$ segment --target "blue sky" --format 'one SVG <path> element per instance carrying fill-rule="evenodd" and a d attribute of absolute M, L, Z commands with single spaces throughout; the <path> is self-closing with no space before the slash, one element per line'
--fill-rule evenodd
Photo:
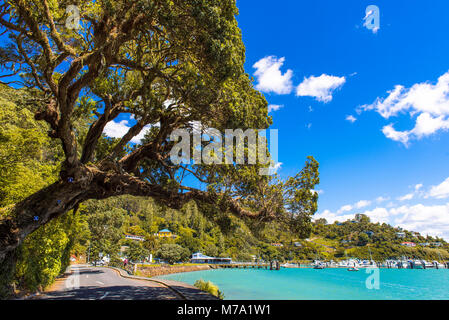
<path fill-rule="evenodd" d="M 256 86 L 264 93 L 270 105 L 282 107 L 270 112 L 274 121 L 272 128 L 279 129 L 279 160 L 282 164 L 279 174 L 283 177 L 294 174 L 301 168 L 307 155 L 313 155 L 320 163 L 321 178 L 318 217 L 326 217 L 329 221 L 344 220 L 357 212 L 367 213 L 375 221 L 387 222 L 427 234 L 439 235 L 449 239 L 449 180 L 444 183 L 449 176 L 449 78 L 448 1 L 323 1 L 305 1 L 285 0 L 276 2 L 263 0 L 257 2 L 237 0 L 240 13 L 238 19 L 247 51 L 246 71 L 254 77 Z M 375 33 L 364 26 L 365 9 L 369 5 L 377 5 L 380 13 L 380 28 Z M 395 93 L 390 94 L 398 84 L 402 86 Z"/>

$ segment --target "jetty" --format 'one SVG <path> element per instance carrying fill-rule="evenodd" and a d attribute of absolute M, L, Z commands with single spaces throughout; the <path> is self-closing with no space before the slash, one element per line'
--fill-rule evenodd
<path fill-rule="evenodd" d="M 222 264 L 218 264 L 210 265 L 210 267 L 215 268 L 221 268 L 225 269 L 229 268 L 234 269 L 257 269 L 276 270 L 280 270 L 281 266 L 280 262 L 278 261 L 273 261 L 269 263 L 240 263 Z"/>

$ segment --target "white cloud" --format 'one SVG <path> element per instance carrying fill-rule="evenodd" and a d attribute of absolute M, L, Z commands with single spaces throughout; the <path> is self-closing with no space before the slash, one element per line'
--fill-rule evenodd
<path fill-rule="evenodd" d="M 371 205 L 371 201 L 366 200 L 362 200 L 358 202 L 353 206 L 358 209 L 366 207 L 370 205 Z"/>
<path fill-rule="evenodd" d="M 410 200 L 414 198 L 414 193 L 410 193 L 408 194 L 407 194 L 403 196 L 397 198 L 397 200 L 402 201 Z"/>
<path fill-rule="evenodd" d="M 348 115 L 346 118 L 346 120 L 352 123 L 356 122 L 358 120 L 352 115 Z"/>
<path fill-rule="evenodd" d="M 361 200 L 354 204 L 350 204 L 342 206 L 337 212 L 339 214 L 350 211 L 354 209 L 360 209 L 368 206 L 371 205 L 372 202 L 367 200 Z"/>
<path fill-rule="evenodd" d="M 340 213 L 351 211 L 354 207 L 351 205 L 345 205 L 341 207 L 337 212 L 338 214 L 342 214 Z"/>
<path fill-rule="evenodd" d="M 281 168 L 283 164 L 282 162 L 278 162 L 273 165 L 275 166 L 270 166 L 269 169 L 269 175 L 272 175 L 277 173 Z"/>
<path fill-rule="evenodd" d="M 449 197 L 449 178 L 448 178 L 440 184 L 435 186 L 432 186 L 427 196 L 427 197 L 431 197 L 439 199 L 441 199 Z"/>
<path fill-rule="evenodd" d="M 256 70 L 254 74 L 258 82 L 255 89 L 268 93 L 273 92 L 277 94 L 288 94 L 292 92 L 293 86 L 292 81 L 293 71 L 289 69 L 283 75 L 280 69 L 284 63 L 285 59 L 284 57 L 278 59 L 276 56 L 268 56 L 256 62 L 253 66 Z"/>
<path fill-rule="evenodd" d="M 268 106 L 268 112 L 271 112 L 276 111 L 284 107 L 282 106 L 284 105 L 274 105 L 272 104 Z"/>
<path fill-rule="evenodd" d="M 377 198 L 376 197 L 376 202 L 380 203 L 390 200 L 390 197 L 385 197 L 381 196 Z"/>
<path fill-rule="evenodd" d="M 388 125 L 383 127 L 382 131 L 386 137 L 395 141 L 401 142 L 402 143 L 406 146 L 408 146 L 409 138 L 409 133 L 407 132 L 401 132 L 397 131 L 394 129 L 392 124 L 390 124 Z"/>
<path fill-rule="evenodd" d="M 130 127 L 127 120 L 123 120 L 119 122 L 112 121 L 108 122 L 103 131 L 104 134 L 109 137 L 114 138 L 121 138 L 127 133 L 130 128 Z M 131 142 L 134 143 L 140 143 L 142 139 L 143 139 L 146 132 L 151 129 L 151 125 L 146 125 L 139 134 L 132 138 Z"/>
<path fill-rule="evenodd" d="M 341 87 L 346 81 L 346 77 L 339 77 L 323 74 L 318 77 L 312 76 L 308 78 L 304 78 L 304 81 L 297 87 L 296 96 L 310 96 L 316 98 L 316 100 L 326 103 L 330 102 L 333 98 L 332 95 L 333 91 Z"/>
<path fill-rule="evenodd" d="M 413 129 L 402 131 L 395 130 L 392 124 L 384 126 L 382 130 L 386 137 L 395 141 L 398 141 L 408 146 L 410 140 L 414 138 L 418 140 L 431 135 L 439 131 L 444 131 L 449 130 L 449 71 L 441 76 L 435 84 L 427 82 L 414 84 L 411 88 L 406 88 L 401 85 L 397 85 L 393 90 L 389 91 L 387 98 L 377 98 L 375 102 L 369 105 L 360 106 L 359 111 L 365 110 L 374 110 L 386 119 L 397 116 L 402 113 L 408 113 L 410 117 L 416 116 L 415 125 Z"/>

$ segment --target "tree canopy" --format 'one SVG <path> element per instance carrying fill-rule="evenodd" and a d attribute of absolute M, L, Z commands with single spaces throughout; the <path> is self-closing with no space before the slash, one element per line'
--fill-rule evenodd
<path fill-rule="evenodd" d="M 195 130 L 195 122 L 207 128 L 226 129 L 267 129 L 272 123 L 264 96 L 253 87 L 252 80 L 244 71 L 245 49 L 236 18 L 238 11 L 234 0 L 102 0 L 98 1 L 8 0 L 0 4 L 0 27 L 10 40 L 0 46 L 0 63 L 3 69 L 2 83 L 29 90 L 36 108 L 35 119 L 45 122 L 48 127 L 48 135 L 60 150 L 60 161 L 56 161 L 59 173 L 57 180 L 44 185 L 29 197 L 2 211 L 0 223 L 0 261 L 8 258 L 26 236 L 45 224 L 89 199 L 101 199 L 126 194 L 149 197 L 177 210 L 190 201 L 196 201 L 204 212 L 228 211 L 240 217 L 260 222 L 278 219 L 300 234 L 310 233 L 310 217 L 316 211 L 318 194 L 312 191 L 318 182 L 318 163 L 310 157 L 300 174 L 285 181 L 257 174 L 263 164 L 247 165 L 224 165 L 210 164 L 178 165 L 170 162 L 170 151 L 174 144 L 169 135 L 176 129 Z M 107 138 L 103 133 L 107 124 L 123 115 L 135 120 L 126 134 L 118 139 Z M 144 128 L 152 128 L 140 143 L 131 142 Z M 36 136 L 31 139 L 36 144 L 44 138 Z M 11 143 L 19 148 L 20 144 L 11 137 Z"/>

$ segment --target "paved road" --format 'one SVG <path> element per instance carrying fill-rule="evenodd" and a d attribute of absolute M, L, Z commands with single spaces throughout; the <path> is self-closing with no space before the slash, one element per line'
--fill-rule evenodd
<path fill-rule="evenodd" d="M 161 284 L 149 281 L 129 279 L 120 277 L 116 271 L 108 268 L 92 267 L 80 265 L 75 265 L 71 266 L 72 273 L 68 278 L 58 283 L 48 292 L 40 296 L 40 299 L 89 300 L 178 300 L 182 298 L 172 290 L 166 287 Z"/>

